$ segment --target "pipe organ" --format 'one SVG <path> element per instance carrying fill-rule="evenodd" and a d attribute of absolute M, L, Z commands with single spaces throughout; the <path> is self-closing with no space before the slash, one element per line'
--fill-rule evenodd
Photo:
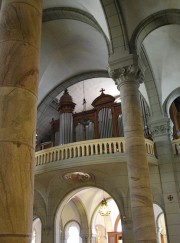
<path fill-rule="evenodd" d="M 75 107 L 72 98 L 66 89 L 64 93 L 59 102 L 59 106 L 58 110 L 60 114 L 60 118 L 57 120 L 51 120 L 51 136 L 53 146 L 68 143 L 101 138 L 122 137 L 124 136 L 122 116 L 121 103 L 116 103 L 114 97 L 110 95 L 104 93 L 103 88 L 101 91 L 101 95 L 96 98 L 92 103 L 93 109 L 87 111 L 83 111 L 78 113 L 72 113 Z M 142 116 L 144 125 L 144 133 L 146 138 L 150 138 L 150 135 L 147 123 L 147 117 L 149 114 L 149 110 L 145 100 L 140 93 L 140 100 L 142 112 Z"/>
<path fill-rule="evenodd" d="M 140 102 L 141 108 L 142 116 L 144 127 L 144 133 L 146 138 L 150 138 L 151 136 L 149 132 L 148 125 L 148 117 L 150 117 L 150 113 L 148 107 L 148 106 L 143 96 L 139 93 Z"/>
<path fill-rule="evenodd" d="M 58 110 L 60 114 L 59 123 L 59 142 L 58 140 L 59 145 L 73 142 L 72 136 L 73 132 L 73 111 L 75 107 L 75 102 L 74 104 L 72 98 L 69 94 L 67 88 L 64 92 L 64 93 L 60 100 Z M 57 144 L 57 141 L 55 141 L 55 144 Z M 56 139 L 56 136 L 55 137 Z"/>
<path fill-rule="evenodd" d="M 103 108 L 99 111 L 98 116 L 99 133 L 100 138 L 108 138 L 112 137 L 113 128 L 112 127 L 112 112 L 110 108 Z"/>
<path fill-rule="evenodd" d="M 173 124 L 173 139 L 177 139 L 180 138 L 180 96 L 176 98 L 172 103 L 169 110 L 171 120 Z"/>

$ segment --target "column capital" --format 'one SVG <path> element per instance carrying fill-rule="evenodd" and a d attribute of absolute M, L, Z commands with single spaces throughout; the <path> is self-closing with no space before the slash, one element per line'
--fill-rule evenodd
<path fill-rule="evenodd" d="M 135 81 L 137 85 L 138 85 L 143 82 L 144 77 L 143 74 L 138 66 L 138 65 L 133 64 L 131 65 L 122 67 L 112 70 L 109 66 L 109 76 L 114 79 L 115 82 L 118 88 L 118 89 L 124 84 L 128 82 L 135 83 Z"/>
<path fill-rule="evenodd" d="M 162 118 L 161 118 L 157 120 L 153 120 L 153 118 L 151 118 L 148 124 L 149 124 L 149 128 L 153 139 L 155 139 L 162 136 L 167 135 L 169 136 L 171 134 L 170 119 L 168 117 L 164 117 Z"/>

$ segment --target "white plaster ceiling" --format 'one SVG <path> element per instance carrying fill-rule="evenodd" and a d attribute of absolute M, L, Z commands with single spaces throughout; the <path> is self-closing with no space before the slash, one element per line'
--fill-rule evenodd
<path fill-rule="evenodd" d="M 108 62 L 108 52 L 105 37 L 93 27 L 83 22 L 67 19 L 60 19 L 47 22 L 43 22 L 42 27 L 41 53 L 40 62 L 40 78 L 38 100 L 39 105 L 47 95 L 56 87 L 64 82 L 82 74 L 98 71 L 106 71 Z M 154 31 L 147 36 L 143 43 L 147 53 L 154 75 L 162 103 L 170 93 L 179 86 L 180 75 L 178 66 L 180 54 L 178 50 L 180 43 L 180 26 L 165 26 Z M 132 0 L 121 1 L 119 0 L 127 32 L 130 38 L 133 32 L 140 22 L 154 13 L 161 10 L 169 8 L 180 8 L 180 1 L 176 0 L 169 1 L 141 0 L 134 1 Z M 58 7 L 72 7 L 90 13 L 97 21 L 109 39 L 108 27 L 100 0 L 43 0 L 43 9 Z M 97 79 L 93 81 L 88 80 L 86 87 L 85 95 L 87 100 L 87 109 L 91 108 L 90 105 L 94 99 L 100 94 L 99 91 L 102 87 L 106 89 L 105 93 L 115 96 L 119 93 L 112 81 L 104 79 Z M 69 88 L 69 93 L 77 104 L 76 112 L 82 111 L 82 82 Z M 44 131 L 47 129 L 47 125 L 52 118 L 48 108 L 47 112 L 41 111 L 44 115 L 39 129 L 43 127 Z M 139 89 L 148 103 L 147 93 L 143 83 Z M 60 93 L 57 92 L 53 98 Z M 109 90 L 113 86 L 113 91 Z M 71 86 L 71 80 L 68 85 Z"/>
<path fill-rule="evenodd" d="M 100 89 L 101 91 L 101 88 L 105 89 L 104 93 L 107 94 L 109 94 L 115 97 L 119 97 L 120 93 L 117 88 L 114 81 L 110 78 L 95 78 L 91 79 L 88 79 L 73 85 L 68 88 L 69 93 L 72 97 L 73 98 L 73 102 L 77 104 L 76 105 L 74 112 L 81 112 L 83 109 L 83 104 L 82 106 L 83 100 L 84 95 L 85 93 L 85 98 L 87 103 L 86 105 L 86 109 L 89 110 L 93 108 L 92 105 L 91 105 L 95 98 L 96 98 L 101 94 Z M 60 95 L 57 96 L 58 99 L 60 99 L 64 92 L 61 92 Z M 84 93 L 83 91 L 83 83 L 84 82 Z"/>
<path fill-rule="evenodd" d="M 132 0 L 128 0 L 124 1 L 118 0 L 122 10 L 127 32 L 130 39 L 133 33 L 133 32 L 140 22 L 151 15 L 159 11 L 167 9 L 175 9 L 175 8 L 179 9 L 180 7 L 180 1 L 178 0 L 170 0 L 172 1 L 166 0 L 158 0 L 160 1 L 154 0 L 135 0 L 137 1 Z"/>
<path fill-rule="evenodd" d="M 114 225 L 118 215 L 119 215 L 119 210 L 115 202 L 108 193 L 98 188 L 92 187 L 87 187 L 89 188 L 85 188 L 79 189 L 79 192 L 78 192 L 72 196 L 63 208 L 63 211 L 61 215 L 61 220 L 64 225 L 69 221 L 75 220 L 79 222 L 81 222 L 77 209 L 72 201 L 74 197 L 79 199 L 82 204 L 82 205 L 85 210 L 88 220 L 88 222 L 91 222 L 92 230 L 95 230 L 96 225 L 101 225 L 105 227 L 108 232 L 110 232 L 114 230 Z M 108 206 L 111 212 L 109 216 L 101 216 L 99 213 L 99 206 L 101 202 L 106 197 Z M 119 228 L 120 232 L 123 228 Z"/>
<path fill-rule="evenodd" d="M 40 103 L 51 90 L 64 81 L 70 78 L 80 74 L 89 72 L 93 71 L 106 70 L 108 62 L 108 52 L 106 43 L 104 37 L 97 30 L 90 26 L 86 24 L 79 21 L 69 20 L 56 20 L 52 21 L 43 23 L 42 28 L 41 54 L 40 63 L 41 63 L 40 70 L 40 78 L 39 89 L 38 102 Z"/>
<path fill-rule="evenodd" d="M 152 70 L 154 74 L 156 84 L 162 104 L 171 92 L 180 87 L 180 25 L 168 25 L 159 28 L 150 33 L 145 39 L 143 43 L 149 59 Z"/>
<path fill-rule="evenodd" d="M 86 209 L 86 212 L 89 220 L 90 220 L 94 212 L 94 211 L 99 204 L 100 204 L 104 197 L 105 198 L 111 198 L 111 196 L 106 192 L 98 188 L 92 187 L 88 188 L 84 188 L 80 189 L 78 193 L 73 196 L 73 197 L 75 196 L 79 198 L 83 204 Z"/>
<path fill-rule="evenodd" d="M 100 0 L 73 0 L 75 1 L 69 0 L 43 0 L 43 9 L 51 8 L 56 7 L 69 7 L 79 9 L 89 13 L 94 17 L 101 27 L 107 37 L 109 38 L 109 33 L 107 24 L 102 6 Z"/>

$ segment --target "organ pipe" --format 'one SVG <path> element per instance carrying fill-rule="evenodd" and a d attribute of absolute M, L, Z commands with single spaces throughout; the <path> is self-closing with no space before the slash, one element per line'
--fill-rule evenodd
<path fill-rule="evenodd" d="M 59 102 L 59 107 L 58 109 L 60 113 L 59 126 L 59 142 L 60 146 L 62 144 L 70 143 L 74 140 L 72 140 L 73 128 L 73 116 L 72 114 L 76 104 L 74 103 L 73 102 L 72 98 L 69 94 L 67 88 L 64 92 L 64 93 Z"/>
<path fill-rule="evenodd" d="M 105 138 L 112 137 L 112 112 L 110 108 L 104 108 L 100 110 L 98 115 L 99 129 L 100 138 Z"/>

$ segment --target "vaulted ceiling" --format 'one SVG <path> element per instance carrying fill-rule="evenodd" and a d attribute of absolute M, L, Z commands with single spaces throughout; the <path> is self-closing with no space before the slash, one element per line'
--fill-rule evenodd
<path fill-rule="evenodd" d="M 135 52 L 139 55 L 142 51 L 146 59 L 145 67 L 148 67 L 152 75 L 154 85 L 157 89 L 158 98 L 161 105 L 165 102 L 169 95 L 179 88 L 180 70 L 178 66 L 180 62 L 179 48 L 180 42 L 180 28 L 178 24 L 180 23 L 180 2 L 177 0 L 161 0 L 157 1 L 153 0 L 139 0 L 135 1 L 131 0 L 120 1 L 116 0 L 95 0 L 91 1 L 87 0 L 43 0 L 43 14 L 40 63 L 40 75 L 38 105 L 38 119 L 37 128 L 42 139 L 49 131 L 49 123 L 52 117 L 58 117 L 58 113 L 52 105 L 53 101 L 64 89 L 74 85 L 70 92 L 72 96 L 77 94 L 78 88 L 74 84 L 87 79 L 96 78 L 96 82 L 88 87 L 88 80 L 86 84 L 89 96 L 89 89 L 91 89 L 91 94 L 96 94 L 102 86 L 102 82 L 98 81 L 98 78 L 108 78 L 107 68 L 110 58 L 116 56 L 120 59 L 125 56 Z M 140 89 L 150 106 L 151 106 L 150 91 L 146 84 L 147 80 Z M 114 90 L 115 85 L 111 80 L 108 84 L 106 79 L 103 86 L 108 86 L 110 90 Z M 79 102 L 82 103 L 82 97 L 79 96 Z M 111 95 L 118 95 L 113 91 Z M 92 102 L 94 97 L 92 96 Z"/>

